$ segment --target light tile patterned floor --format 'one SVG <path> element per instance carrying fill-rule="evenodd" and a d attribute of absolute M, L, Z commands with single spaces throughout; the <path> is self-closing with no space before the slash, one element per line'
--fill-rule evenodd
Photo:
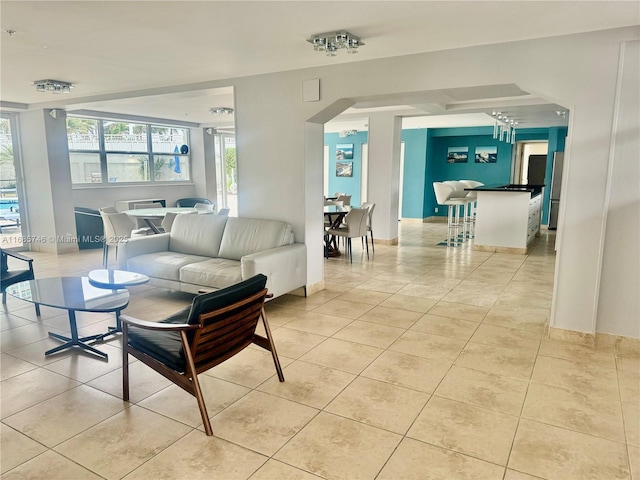
<path fill-rule="evenodd" d="M 121 401 L 121 338 L 113 338 L 97 347 L 110 354 L 108 363 L 76 351 L 45 358 L 42 352 L 57 344 L 47 333 L 69 329 L 65 312 L 43 306 L 41 319 L 35 316 L 33 305 L 11 298 L 1 315 L 1 478 L 92 479 L 353 479 L 531 479 L 586 480 L 640 479 L 640 353 L 588 347 L 549 340 L 545 335 L 550 306 L 554 267 L 553 234 L 545 233 L 530 256 L 475 252 L 468 246 L 452 248 L 435 246 L 446 234 L 443 224 L 402 223 L 398 246 L 376 245 L 376 252 L 368 261 L 355 241 L 353 265 L 343 257 L 325 260 L 326 290 L 308 298 L 286 295 L 266 305 L 287 381 L 278 383 L 269 353 L 253 347 L 201 376 L 215 437 L 205 437 L 195 399 L 135 360 L 131 366 L 131 402 Z M 190 295 L 145 285 L 133 288 L 128 314 L 156 320 L 190 303 Z M 37 276 L 80 275 L 100 266 L 101 250 L 61 256 L 33 253 Z M 113 322 L 113 315 L 79 314 L 80 334 L 102 331 Z"/>

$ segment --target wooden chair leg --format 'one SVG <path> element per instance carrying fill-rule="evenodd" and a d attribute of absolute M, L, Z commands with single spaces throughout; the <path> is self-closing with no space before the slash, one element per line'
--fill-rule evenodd
<path fill-rule="evenodd" d="M 277 374 L 280 382 L 284 382 L 285 381 L 282 369 L 280 364 L 275 345 L 268 322 L 266 317 L 266 313 L 263 306 L 261 312 L 261 317 L 263 325 L 270 348 Z"/>
<path fill-rule="evenodd" d="M 208 436 L 212 436 L 213 434 L 204 399 L 199 383 L 194 361 L 185 330 L 180 332 L 184 351 L 187 362 L 188 374 L 189 372 L 192 383 L 194 396 L 195 396 L 197 400 L 206 434 Z"/>

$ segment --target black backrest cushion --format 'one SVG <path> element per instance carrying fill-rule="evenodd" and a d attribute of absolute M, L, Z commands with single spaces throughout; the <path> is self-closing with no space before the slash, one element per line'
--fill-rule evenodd
<path fill-rule="evenodd" d="M 237 302 L 250 296 L 264 289 L 266 285 L 267 277 L 261 273 L 257 275 L 232 286 L 209 293 L 197 295 L 194 299 L 191 308 L 188 319 L 188 324 L 199 324 L 199 314 L 219 309 Z"/>

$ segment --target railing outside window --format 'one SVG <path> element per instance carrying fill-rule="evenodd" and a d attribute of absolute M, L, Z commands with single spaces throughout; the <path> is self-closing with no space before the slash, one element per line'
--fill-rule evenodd
<path fill-rule="evenodd" d="M 111 121 L 99 119 L 82 118 L 69 116 L 67 120 L 67 132 L 70 157 L 72 184 L 152 183 L 157 182 L 183 182 L 190 181 L 190 158 L 188 153 L 182 153 L 181 146 L 189 144 L 189 132 L 188 128 Z"/>

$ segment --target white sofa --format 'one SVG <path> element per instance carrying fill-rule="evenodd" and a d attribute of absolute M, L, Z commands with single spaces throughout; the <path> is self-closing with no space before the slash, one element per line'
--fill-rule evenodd
<path fill-rule="evenodd" d="M 291 225 L 281 221 L 209 215 L 177 215 L 170 232 L 131 239 L 119 246 L 118 261 L 120 269 L 141 273 L 150 277 L 150 283 L 167 288 L 193 293 L 209 289 L 221 289 L 261 273 L 267 276 L 267 289 L 276 297 L 306 285 L 306 246 L 301 243 L 295 243 Z"/>

